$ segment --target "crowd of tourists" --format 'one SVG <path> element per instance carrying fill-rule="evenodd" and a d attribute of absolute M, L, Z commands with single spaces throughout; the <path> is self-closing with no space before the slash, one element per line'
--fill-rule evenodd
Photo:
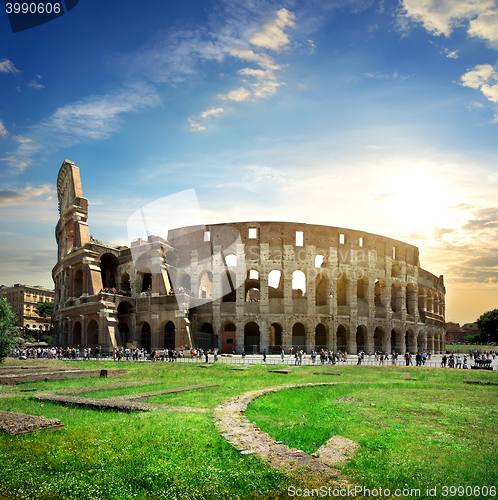
<path fill-rule="evenodd" d="M 100 293 L 114 294 L 115 295 L 131 296 L 131 292 L 130 291 L 126 291 L 119 288 L 109 287 L 105 287 L 107 288 L 101 288 Z"/>

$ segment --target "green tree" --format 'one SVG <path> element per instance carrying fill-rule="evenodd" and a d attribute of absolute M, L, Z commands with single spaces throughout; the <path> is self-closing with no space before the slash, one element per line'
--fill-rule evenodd
<path fill-rule="evenodd" d="M 477 321 L 478 326 L 485 335 L 481 334 L 481 338 L 484 342 L 488 340 L 492 341 L 496 341 L 498 338 L 498 309 L 494 309 L 483 314 Z"/>
<path fill-rule="evenodd" d="M 6 299 L 2 298 L 0 300 L 0 364 L 7 356 L 12 353 L 17 344 L 16 339 L 16 333 L 17 329 L 15 325 L 17 318 Z"/>
<path fill-rule="evenodd" d="M 36 312 L 39 316 L 44 318 L 52 315 L 53 313 L 54 307 L 54 303 L 52 302 L 46 302 L 44 303 L 38 303 L 36 308 Z"/>

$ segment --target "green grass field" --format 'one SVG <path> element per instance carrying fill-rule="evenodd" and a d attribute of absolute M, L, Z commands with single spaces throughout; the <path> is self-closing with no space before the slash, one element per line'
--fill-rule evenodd
<path fill-rule="evenodd" d="M 413 368 L 341 366 L 338 378 L 316 373 L 333 367 L 300 367 L 287 374 L 270 373 L 271 367 L 256 365 L 244 371 L 232 371 L 230 365 L 218 365 L 205 369 L 186 363 L 121 363 L 120 367 L 130 368 L 126 378 L 102 380 L 93 378 L 20 384 L 14 387 L 0 386 L 0 406 L 2 410 L 61 419 L 65 425 L 64 431 L 35 433 L 22 436 L 0 435 L 0 496 L 1 500 L 38 499 L 275 498 L 286 498 L 289 485 L 305 488 L 315 486 L 305 471 L 298 477 L 290 477 L 269 467 L 265 462 L 252 455 L 241 455 L 219 435 L 214 425 L 212 410 L 225 399 L 256 389 L 289 383 L 322 382 L 342 382 L 338 385 L 285 390 L 259 398 L 248 405 L 247 417 L 272 436 L 309 453 L 314 452 L 333 435 L 343 436 L 361 443 L 354 460 L 340 467 L 354 485 L 389 488 L 402 487 L 419 488 L 450 486 L 497 486 L 498 462 L 496 425 L 498 414 L 498 386 L 462 384 L 465 378 L 471 377 L 498 382 L 498 372 L 490 372 Z M 38 391 L 102 385 L 103 392 L 88 392 L 87 397 L 106 397 L 208 383 L 220 386 L 193 391 L 155 396 L 147 401 L 161 404 L 208 408 L 208 413 L 167 411 L 127 414 L 61 406 L 35 400 L 32 393 L 20 393 L 22 387 L 36 387 Z M 141 381 L 154 382 L 145 386 L 105 390 L 108 383 Z M 116 367 L 116 363 L 77 362 L 78 367 Z"/>

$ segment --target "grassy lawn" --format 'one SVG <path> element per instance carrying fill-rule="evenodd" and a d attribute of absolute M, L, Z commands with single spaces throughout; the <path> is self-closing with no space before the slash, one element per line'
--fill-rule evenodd
<path fill-rule="evenodd" d="M 446 344 L 446 351 L 453 352 L 468 353 L 471 351 L 481 351 L 483 352 L 496 351 L 498 348 L 497 346 L 481 345 L 456 345 Z"/>
<path fill-rule="evenodd" d="M 291 478 L 270 468 L 266 463 L 251 455 L 241 455 L 218 434 L 213 422 L 213 413 L 191 413 L 164 411 L 131 414 L 97 411 L 38 402 L 31 393 L 20 393 L 23 387 L 35 387 L 38 391 L 102 385 L 102 391 L 77 395 L 92 397 L 107 397 L 202 384 L 216 384 L 220 386 L 151 397 L 148 402 L 213 409 L 223 400 L 251 390 L 279 385 L 312 382 L 340 382 L 339 385 L 285 390 L 259 398 L 249 405 L 246 415 L 269 434 L 291 446 L 313 453 L 334 434 L 357 440 L 361 444 L 355 459 L 341 468 L 353 483 L 368 487 L 418 487 L 450 485 L 497 485 L 498 463 L 496 423 L 498 415 L 498 386 L 463 385 L 462 380 L 469 376 L 498 382 L 498 372 L 384 367 L 300 367 L 287 374 L 270 373 L 273 367 L 253 366 L 244 371 L 231 371 L 231 365 L 218 365 L 208 368 L 185 363 L 120 363 L 119 368 L 129 368 L 128 377 L 119 379 L 99 379 L 93 378 L 20 384 L 15 387 L 0 386 L 0 405 L 2 410 L 61 419 L 65 425 L 64 431 L 38 433 L 21 436 L 0 435 L 0 500 L 37 499 L 276 498 L 287 497 L 288 485 L 310 487 L 305 471 L 299 478 Z M 146 381 L 148 385 L 106 390 L 108 383 Z M 117 363 L 77 362 L 78 368 L 116 367 Z M 317 374 L 324 371 L 341 371 L 340 377 Z"/>

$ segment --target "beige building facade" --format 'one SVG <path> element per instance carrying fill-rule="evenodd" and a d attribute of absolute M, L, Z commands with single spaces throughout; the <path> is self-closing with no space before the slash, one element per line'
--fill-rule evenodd
<path fill-rule="evenodd" d="M 36 312 L 37 305 L 40 303 L 49 303 L 54 301 L 54 291 L 37 286 L 33 286 L 18 284 L 13 285 L 15 286 L 2 288 L 2 296 L 6 299 L 17 316 L 16 326 L 25 329 L 49 331 L 51 323 L 51 317 L 42 318 Z"/>
<path fill-rule="evenodd" d="M 278 352 L 289 349 L 359 351 L 415 352 L 423 350 L 440 353 L 445 347 L 445 291 L 443 278 L 421 268 L 418 248 L 400 241 L 362 231 L 302 223 L 253 221 L 188 227 L 171 230 L 163 237 L 152 235 L 132 242 L 130 248 L 113 246 L 90 237 L 88 227 L 88 201 L 83 197 L 79 169 L 66 159 L 59 172 L 58 189 L 60 218 L 56 230 L 58 261 L 52 272 L 55 285 L 54 342 L 64 345 L 110 348 L 134 345 L 148 350 L 182 346 L 220 349 L 224 352 Z"/>

